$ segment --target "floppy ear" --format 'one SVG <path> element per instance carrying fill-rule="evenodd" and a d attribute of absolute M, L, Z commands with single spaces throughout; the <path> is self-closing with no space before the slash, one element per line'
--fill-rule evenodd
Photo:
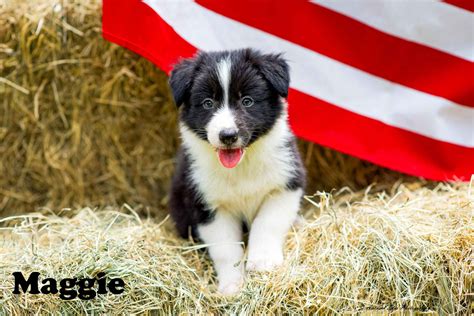
<path fill-rule="evenodd" d="M 188 98 L 193 79 L 195 68 L 195 59 L 184 59 L 175 66 L 171 72 L 169 80 L 169 84 L 171 88 L 176 105 L 178 107 Z"/>
<path fill-rule="evenodd" d="M 263 54 L 259 66 L 260 70 L 263 75 L 278 93 L 281 97 L 287 97 L 288 93 L 290 77 L 289 76 L 289 67 L 286 61 L 282 58 L 280 54 Z"/>

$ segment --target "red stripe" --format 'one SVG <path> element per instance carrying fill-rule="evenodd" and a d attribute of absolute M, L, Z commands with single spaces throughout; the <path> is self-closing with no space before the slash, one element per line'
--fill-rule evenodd
<path fill-rule="evenodd" d="M 196 53 L 196 48 L 189 44 L 181 37 L 162 19 L 156 13 L 153 9 L 139 0 L 103 0 L 103 36 L 107 39 L 120 45 L 130 49 L 147 58 L 164 71 L 169 72 L 180 57 L 190 57 Z"/>
<path fill-rule="evenodd" d="M 225 16 L 275 35 L 367 72 L 421 91 L 445 98 L 462 105 L 474 107 L 474 63 L 468 61 L 432 48 L 402 39 L 377 30 L 367 25 L 321 6 L 305 1 L 284 0 L 276 1 L 257 1 L 249 0 L 231 1 L 209 0 L 196 0 L 200 5 Z"/>
<path fill-rule="evenodd" d="M 474 12 L 474 1 L 472 0 L 444 0 L 444 2 L 445 2 L 452 5 L 469 11 Z"/>
<path fill-rule="evenodd" d="M 305 139 L 389 168 L 394 170 L 435 180 L 459 179 L 467 181 L 474 172 L 474 149 L 435 140 L 411 132 L 387 125 L 381 122 L 350 112 L 326 102 L 292 89 L 289 96 L 289 112 L 290 122 L 295 134 Z"/>
<path fill-rule="evenodd" d="M 290 122 L 297 136 L 341 151 L 395 170 L 435 180 L 443 180 L 459 178 L 466 180 L 474 173 L 474 149 L 467 148 L 435 140 L 393 127 L 371 119 L 350 112 L 292 89 L 289 98 Z M 145 56 L 163 70 L 169 72 L 173 64 L 181 57 L 192 56 L 197 50 L 182 38 L 150 8 L 139 0 L 104 0 L 103 15 L 103 33 L 106 38 Z"/>

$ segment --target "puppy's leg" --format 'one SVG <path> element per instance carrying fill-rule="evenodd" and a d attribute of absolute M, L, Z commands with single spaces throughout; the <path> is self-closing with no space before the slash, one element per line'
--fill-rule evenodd
<path fill-rule="evenodd" d="M 217 211 L 213 220 L 209 223 L 199 225 L 198 230 L 199 236 L 204 243 L 209 244 L 208 250 L 216 271 L 218 279 L 218 290 L 221 294 L 228 295 L 236 294 L 243 285 L 243 265 L 241 262 L 243 255 L 243 249 L 241 244 L 242 240 L 242 226 L 240 221 L 228 214 Z"/>
<path fill-rule="evenodd" d="M 248 249 L 248 258 L 246 268 L 250 271 L 269 271 L 283 263 L 283 246 L 287 232 L 295 220 L 299 209 L 301 197 L 303 193 L 301 188 L 294 191 L 285 191 L 271 196 L 264 202 L 252 224 L 249 237 Z"/>

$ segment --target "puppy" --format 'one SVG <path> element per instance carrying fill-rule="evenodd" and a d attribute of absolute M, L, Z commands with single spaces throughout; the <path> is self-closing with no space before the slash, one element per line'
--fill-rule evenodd
<path fill-rule="evenodd" d="M 190 59 L 183 60 L 175 66 L 169 81 L 176 104 L 180 109 L 179 125 L 182 142 L 177 158 L 176 170 L 173 178 L 170 199 L 171 214 L 180 235 L 187 238 L 189 234 L 207 244 L 218 278 L 218 289 L 222 294 L 231 295 L 239 291 L 244 279 L 242 236 L 243 226 L 249 227 L 248 254 L 245 268 L 249 271 L 268 271 L 283 263 L 283 246 L 286 235 L 297 216 L 304 188 L 305 174 L 293 135 L 288 124 L 286 99 L 289 86 L 289 68 L 285 60 L 274 54 L 264 54 L 252 49 L 239 50 L 207 53 L 203 52 Z"/>

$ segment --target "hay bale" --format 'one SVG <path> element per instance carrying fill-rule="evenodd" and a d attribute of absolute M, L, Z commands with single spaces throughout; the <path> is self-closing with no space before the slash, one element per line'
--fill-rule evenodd
<path fill-rule="evenodd" d="M 41 4 L 15 0 L 11 6 L 2 8 L 0 20 L 1 66 L 0 98 L 1 138 L 0 150 L 1 156 L 0 210 L 19 212 L 45 205 L 58 208 L 82 205 L 120 204 L 126 200 L 134 204 L 161 206 L 166 195 L 166 183 L 171 174 L 176 142 L 175 131 L 176 111 L 170 100 L 165 74 L 157 70 L 152 64 L 124 49 L 106 42 L 101 38 L 99 1 L 72 2 L 50 1 Z"/>
<path fill-rule="evenodd" d="M 392 193 L 353 193 L 345 191 L 334 194 L 320 193 L 308 198 L 312 206 L 306 212 L 306 223 L 291 232 L 286 245 L 285 265 L 273 273 L 253 273 L 248 275 L 246 285 L 241 294 L 234 298 L 224 298 L 215 294 L 215 280 L 210 262 L 205 252 L 198 250 L 199 245 L 177 239 L 167 219 L 162 222 L 140 218 L 132 208 L 94 210 L 88 208 L 69 212 L 69 216 L 33 214 L 3 219 L 4 228 L 0 230 L 0 299 L 0 314 L 11 315 L 38 314 L 128 314 L 132 313 L 159 314 L 225 314 L 281 314 L 348 313 L 365 310 L 403 311 L 407 312 L 420 311 L 437 314 L 468 314 L 472 297 L 474 248 L 474 191 L 469 184 L 440 185 L 432 190 L 413 184 L 394 188 Z M 124 278 L 127 290 L 121 295 L 105 295 L 90 301 L 62 301 L 55 295 L 12 295 L 13 279 L 10 274 L 15 271 L 22 271 L 25 275 L 33 271 L 55 278 L 95 276 L 101 270 L 111 276 Z"/>
<path fill-rule="evenodd" d="M 137 215 L 165 209 L 169 179 L 173 169 L 173 157 L 177 146 L 176 113 L 168 88 L 166 75 L 144 59 L 101 38 L 100 0 L 43 1 L 11 0 L 0 4 L 0 184 L 0 314 L 17 315 L 40 313 L 80 314 L 85 313 L 130 314 L 153 310 L 170 313 L 253 313 L 334 312 L 384 309 L 433 311 L 439 313 L 468 313 L 473 281 L 474 205 L 471 188 L 469 184 L 429 185 L 314 144 L 300 142 L 309 177 L 309 192 L 344 187 L 360 189 L 375 181 L 388 190 L 370 194 L 343 191 L 335 194 L 319 193 L 308 199 L 305 225 L 292 232 L 286 246 L 286 266 L 271 274 L 251 274 L 242 293 L 232 300 L 215 295 L 215 280 L 210 262 L 198 244 L 177 239 L 168 219 L 161 221 Z M 11 295 L 13 271 L 38 272 L 54 278 L 95 276 L 100 270 L 124 279 L 127 285 L 125 295 L 108 295 L 92 301 L 63 301 L 52 295 Z M 31 212 L 45 206 L 40 212 L 11 217 L 5 215 Z M 392 187 L 400 178 L 411 183 Z M 116 207 L 125 203 L 133 206 Z"/>
<path fill-rule="evenodd" d="M 146 206 L 153 211 L 164 208 L 169 179 L 173 169 L 173 158 L 177 144 L 176 110 L 170 97 L 166 75 L 144 59 L 122 48 L 107 42 L 101 37 L 101 9 L 99 0 L 71 1 L 49 0 L 45 1 L 12 0 L 0 3 L 0 157 L 0 215 L 28 212 L 42 206 L 53 208 L 128 204 Z M 400 178 L 399 174 L 313 144 L 301 142 L 302 153 L 309 171 L 309 192 L 346 186 L 357 189 L 376 181 L 386 184 L 392 183 Z"/>

